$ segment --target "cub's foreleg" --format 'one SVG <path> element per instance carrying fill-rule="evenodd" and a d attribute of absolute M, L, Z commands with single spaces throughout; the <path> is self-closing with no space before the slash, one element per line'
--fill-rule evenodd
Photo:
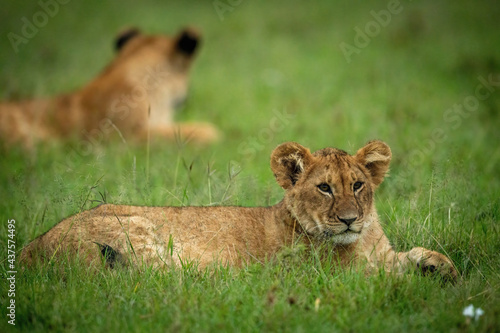
<path fill-rule="evenodd" d="M 203 145 L 209 144 L 218 141 L 220 138 L 220 133 L 214 126 L 208 123 L 178 123 L 170 126 L 164 126 L 154 127 L 150 129 L 150 133 L 144 133 L 144 135 L 150 135 L 151 139 L 156 138 L 165 138 L 172 141 L 177 138 L 181 140 L 181 142 L 190 142 Z"/>
<path fill-rule="evenodd" d="M 407 252 L 395 252 L 393 262 L 393 266 L 400 271 L 416 270 L 420 271 L 425 275 L 438 274 L 446 280 L 453 281 L 457 280 L 457 272 L 453 264 L 449 258 L 438 252 L 421 247 L 416 247 Z"/>
<path fill-rule="evenodd" d="M 421 247 L 416 247 L 407 252 L 395 252 L 389 241 L 382 230 L 380 224 L 374 223 L 371 227 L 370 237 L 366 237 L 363 241 L 363 249 L 368 260 L 372 267 L 401 274 L 410 271 L 419 271 L 426 275 L 440 275 L 443 279 L 454 282 L 457 278 L 458 274 L 451 260 L 441 253 Z"/>

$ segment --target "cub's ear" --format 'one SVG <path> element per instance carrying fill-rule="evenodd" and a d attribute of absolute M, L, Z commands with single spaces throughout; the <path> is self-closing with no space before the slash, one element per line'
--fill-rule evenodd
<path fill-rule="evenodd" d="M 298 180 L 301 174 L 309 164 L 313 161 L 313 157 L 309 149 L 306 148 L 295 142 L 288 142 L 282 144 L 275 148 L 271 155 L 271 168 L 279 185 L 286 190 L 292 188 Z"/>
<path fill-rule="evenodd" d="M 129 28 L 119 33 L 115 39 L 115 50 L 118 51 L 122 49 L 125 44 L 133 38 L 139 35 L 140 35 L 140 30 L 136 28 Z"/>
<path fill-rule="evenodd" d="M 191 28 L 185 28 L 180 32 L 176 38 L 176 49 L 181 53 L 185 55 L 189 56 L 193 55 L 199 45 L 201 41 L 200 35 L 195 29 Z"/>
<path fill-rule="evenodd" d="M 371 175 L 373 183 L 377 186 L 381 184 L 385 176 L 388 171 L 390 162 L 392 155 L 390 147 L 385 143 L 381 141 L 375 140 L 371 141 L 362 148 L 358 150 L 355 156 L 356 160 L 367 168 Z"/>

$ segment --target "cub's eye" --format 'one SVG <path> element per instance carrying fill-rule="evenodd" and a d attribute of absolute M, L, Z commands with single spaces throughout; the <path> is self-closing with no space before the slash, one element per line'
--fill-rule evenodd
<path fill-rule="evenodd" d="M 363 182 L 358 181 L 354 183 L 353 186 L 353 190 L 355 191 L 359 190 L 363 185 Z"/>
<path fill-rule="evenodd" d="M 318 185 L 318 187 L 320 190 L 320 191 L 328 193 L 332 193 L 331 189 L 329 185 L 325 183 L 321 183 L 323 184 Z"/>

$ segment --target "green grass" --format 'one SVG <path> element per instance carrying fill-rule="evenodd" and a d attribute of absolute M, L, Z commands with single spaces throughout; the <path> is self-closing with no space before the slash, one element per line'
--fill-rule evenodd
<path fill-rule="evenodd" d="M 362 28 L 373 19 L 369 12 L 387 9 L 387 1 L 369 1 L 354 6 L 350 1 L 308 3 L 297 1 L 243 1 L 220 20 L 211 2 L 134 2 L 126 0 L 116 8 L 97 1 L 70 1 L 16 54 L 6 37 L 9 32 L 21 33 L 23 15 L 30 18 L 41 8 L 35 1 L 4 4 L 0 17 L 2 37 L 0 41 L 0 98 L 5 99 L 44 96 L 76 89 L 94 77 L 112 57 L 112 37 L 124 26 L 136 25 L 148 32 L 172 32 L 191 23 L 204 31 L 204 45 L 193 69 L 190 99 L 177 120 L 202 120 L 214 122 L 225 134 L 224 141 L 207 149 L 153 143 L 148 154 L 145 148 L 117 142 L 95 147 L 90 155 L 82 154 L 77 143 L 41 145 L 33 154 L 18 150 L 2 151 L 0 159 L 0 259 L 7 257 L 7 219 L 16 219 L 16 243 L 18 249 L 65 217 L 103 202 L 142 205 L 269 205 L 278 202 L 283 195 L 269 168 L 269 152 L 282 141 L 296 141 L 315 150 L 331 145 L 353 153 L 369 139 L 384 139 L 392 148 L 391 176 L 384 181 L 375 198 L 387 234 L 397 250 L 406 250 L 418 244 L 450 255 L 460 272 L 460 283 L 451 286 L 413 274 L 401 279 L 381 274 L 368 277 L 354 270 L 340 270 L 331 262 L 320 262 L 303 251 L 287 253 L 267 263 L 251 265 L 240 270 L 221 267 L 201 273 L 192 267 L 156 272 L 145 266 L 141 269 L 92 272 L 77 261 L 29 270 L 16 276 L 16 327 L 7 324 L 7 261 L 3 261 L 0 295 L 0 331 L 190 331 L 399 332 L 500 331 L 500 176 L 500 85 L 472 111 L 451 120 L 445 117 L 447 110 L 473 96 L 480 78 L 500 74 L 500 31 L 497 27 L 500 7 L 495 1 L 436 3 L 432 1 L 401 1 L 402 11 L 347 63 L 338 44 L 354 44 L 355 26 Z M 486 312 L 477 322 L 467 322 L 461 311 L 470 303 Z M 285 128 L 271 131 L 275 111 L 291 114 Z"/>

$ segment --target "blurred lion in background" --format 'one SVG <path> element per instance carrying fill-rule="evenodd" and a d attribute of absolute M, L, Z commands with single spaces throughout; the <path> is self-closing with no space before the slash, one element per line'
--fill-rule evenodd
<path fill-rule="evenodd" d="M 209 123 L 175 123 L 173 119 L 176 107 L 182 104 L 186 98 L 188 90 L 189 69 L 200 43 L 200 34 L 190 27 L 180 31 L 176 36 L 152 35 L 145 35 L 136 29 L 129 29 L 118 35 L 115 42 L 117 54 L 114 60 L 92 81 L 77 91 L 52 98 L 25 101 L 0 103 L 0 138 L 6 147 L 17 143 L 29 149 L 40 141 L 76 137 L 92 140 L 99 140 L 113 133 L 118 133 L 122 139 L 145 140 L 150 136 L 170 140 L 179 140 L 203 144 L 216 141 L 219 136 L 217 129 Z"/>

